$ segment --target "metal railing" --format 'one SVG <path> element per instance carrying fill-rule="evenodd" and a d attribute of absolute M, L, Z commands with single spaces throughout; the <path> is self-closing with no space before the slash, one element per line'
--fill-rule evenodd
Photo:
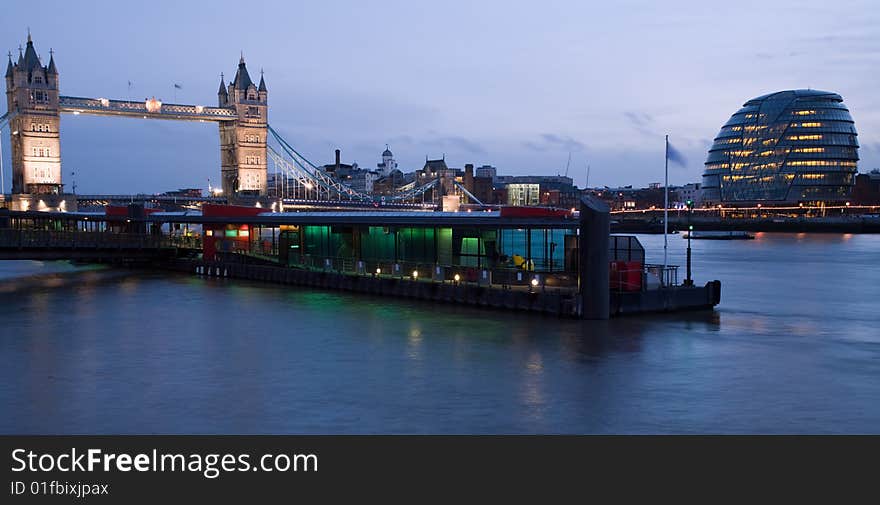
<path fill-rule="evenodd" d="M 449 283 L 468 283 L 505 288 L 523 287 L 544 289 L 548 288 L 577 289 L 578 282 L 576 274 L 571 272 L 557 272 L 549 273 L 529 271 L 515 268 L 481 268 L 458 265 L 448 265 L 424 262 L 361 260 L 349 257 L 329 257 L 309 255 L 302 255 L 296 258 L 291 258 L 291 262 L 288 266 L 313 270 L 355 275 L 374 276 Z"/>
<path fill-rule="evenodd" d="M 0 229 L 0 247 L 5 248 L 30 249 L 143 249 L 184 248 L 197 249 L 201 248 L 201 240 L 197 237 L 102 232 L 37 230 L 29 229 Z"/>
<path fill-rule="evenodd" d="M 645 264 L 645 270 L 646 274 L 654 276 L 658 279 L 661 287 L 671 287 L 679 285 L 678 278 L 678 272 L 679 266 L 675 265 L 666 265 L 666 266 L 659 264 Z"/>

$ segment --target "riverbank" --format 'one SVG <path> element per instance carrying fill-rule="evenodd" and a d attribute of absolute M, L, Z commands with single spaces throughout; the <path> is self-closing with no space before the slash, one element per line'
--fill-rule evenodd
<path fill-rule="evenodd" d="M 794 233 L 848 233 L 871 234 L 880 233 L 880 216 L 837 216 L 815 217 L 778 217 L 772 216 L 755 218 L 707 216 L 695 214 L 689 218 L 685 212 L 669 212 L 669 232 L 686 231 L 690 225 L 697 231 L 738 231 Z M 641 214 L 612 214 L 611 233 L 663 233 L 662 211 L 652 211 Z"/>

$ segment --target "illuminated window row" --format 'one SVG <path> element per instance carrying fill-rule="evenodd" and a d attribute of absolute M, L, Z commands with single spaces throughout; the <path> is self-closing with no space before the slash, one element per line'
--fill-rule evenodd
<path fill-rule="evenodd" d="M 824 137 L 822 135 L 814 134 L 812 135 L 791 135 L 785 138 L 789 140 L 801 141 L 808 140 L 820 140 Z"/>
<path fill-rule="evenodd" d="M 791 127 L 802 127 L 807 128 L 822 127 L 824 123 L 818 122 L 800 122 L 802 123 L 793 122 L 792 124 L 791 122 Z"/>
<path fill-rule="evenodd" d="M 791 152 L 798 153 L 821 153 L 825 152 L 825 148 L 823 147 L 808 147 L 804 148 L 794 148 Z"/>
<path fill-rule="evenodd" d="M 761 183 L 769 183 L 776 182 L 780 179 L 790 181 L 794 178 L 795 174 L 777 174 L 779 175 L 755 176 L 733 175 L 726 175 L 721 177 L 723 182 L 741 182 L 741 181 Z"/>
<path fill-rule="evenodd" d="M 852 161 L 840 161 L 818 160 L 793 160 L 787 162 L 787 166 L 835 166 L 856 167 L 858 162 Z"/>
<path fill-rule="evenodd" d="M 705 165 L 705 169 L 708 170 L 725 169 L 729 168 L 729 164 L 727 163 L 711 163 Z"/>

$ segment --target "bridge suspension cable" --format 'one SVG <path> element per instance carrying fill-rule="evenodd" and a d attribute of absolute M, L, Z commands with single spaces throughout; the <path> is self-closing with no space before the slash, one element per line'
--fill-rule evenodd
<path fill-rule="evenodd" d="M 14 114 L 7 112 L 0 116 L 0 130 L 2 130 L 8 124 L 9 120 L 11 120 Z"/>
<path fill-rule="evenodd" d="M 302 155 L 281 136 L 275 129 L 268 125 L 268 130 L 279 145 L 283 154 L 267 145 L 267 153 L 286 180 L 292 179 L 301 186 L 306 188 L 310 191 L 315 190 L 316 199 L 322 199 L 322 191 L 328 200 L 335 199 L 340 200 L 344 199 L 369 203 L 390 202 L 398 202 L 416 199 L 437 186 L 437 178 L 420 186 L 413 182 L 398 188 L 394 194 L 388 195 L 375 195 L 357 190 L 338 180 Z"/>
<path fill-rule="evenodd" d="M 3 168 L 2 138 L 0 138 L 0 195 L 5 195 L 5 176 Z M 2 131 L 8 124 L 14 115 L 15 114 L 8 111 L 1 116 L 0 117 L 0 134 Z"/>

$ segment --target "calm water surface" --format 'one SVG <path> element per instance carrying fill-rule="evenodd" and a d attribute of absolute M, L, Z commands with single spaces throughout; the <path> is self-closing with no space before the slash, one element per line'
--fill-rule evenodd
<path fill-rule="evenodd" d="M 64 263 L 0 262 L 0 433 L 736 433 L 747 432 L 880 433 L 880 236 L 761 234 L 754 241 L 693 241 L 696 281 L 722 280 L 722 302 L 716 311 L 589 322 L 252 283 L 152 274 L 105 278 L 92 272 L 61 275 L 75 282 L 52 284 L 31 276 L 76 270 Z M 662 261 L 662 236 L 641 236 L 652 262 Z M 670 262 L 683 265 L 685 241 L 675 234 L 669 238 Z"/>

